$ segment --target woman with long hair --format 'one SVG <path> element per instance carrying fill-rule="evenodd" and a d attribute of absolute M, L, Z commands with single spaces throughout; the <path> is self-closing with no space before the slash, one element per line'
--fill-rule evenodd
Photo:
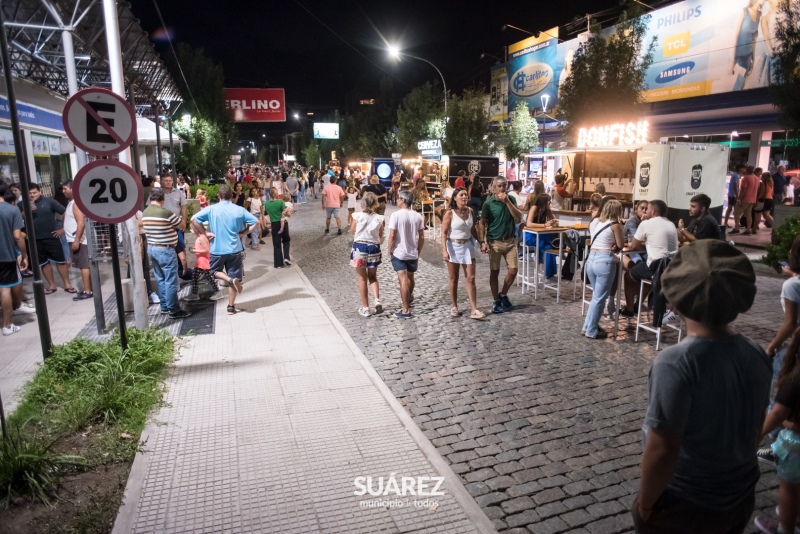
<path fill-rule="evenodd" d="M 485 193 L 485 189 L 480 180 L 479 175 L 475 174 L 472 179 L 466 178 L 465 183 L 469 197 L 469 206 L 473 212 L 474 219 L 479 221 L 482 206 L 484 201 Z"/>
<path fill-rule="evenodd" d="M 599 328 L 599 322 L 605 308 L 617 271 L 615 253 L 624 247 L 623 226 L 621 221 L 622 209 L 621 203 L 616 200 L 610 200 L 605 204 L 598 220 L 598 224 L 591 233 L 591 250 L 586 262 L 586 275 L 593 289 L 592 298 L 583 327 L 582 332 L 587 338 L 596 339 L 602 339 L 608 336 L 607 332 Z"/>
<path fill-rule="evenodd" d="M 534 204 L 528 212 L 525 228 L 532 230 L 541 230 L 558 226 L 559 222 L 554 216 L 550 207 L 551 197 L 546 194 L 540 194 L 536 199 Z M 544 262 L 545 256 L 545 251 L 553 247 L 551 243 L 557 234 L 550 233 L 538 235 L 539 252 L 538 263 L 545 263 L 545 277 L 549 278 L 555 275 L 557 271 L 556 258 L 552 255 L 548 255 L 546 263 Z M 536 237 L 532 234 L 526 234 L 526 245 L 529 247 L 536 247 Z"/>
<path fill-rule="evenodd" d="M 260 190 L 254 186 L 249 189 L 250 196 L 245 202 L 243 207 L 252 214 L 259 220 L 259 225 L 250 233 L 251 241 L 251 246 L 252 250 L 260 250 L 259 242 L 260 241 L 262 214 L 262 201 L 260 197 Z"/>
<path fill-rule="evenodd" d="M 244 192 L 244 187 L 243 182 L 237 182 L 234 187 L 233 195 L 232 199 L 232 203 L 237 205 L 244 208 L 244 203 L 247 198 Z"/>
<path fill-rule="evenodd" d="M 361 201 L 362 211 L 353 213 L 349 231 L 355 236 L 350 257 L 351 266 L 356 269 L 361 306 L 358 310 L 358 314 L 363 317 L 369 317 L 371 314 L 368 297 L 368 285 L 372 292 L 376 314 L 382 313 L 383 309 L 379 297 L 379 286 L 377 276 L 377 267 L 382 262 L 381 249 L 384 227 L 384 216 L 377 213 L 378 202 L 374 192 L 365 192 Z"/>
<path fill-rule="evenodd" d="M 431 199 L 431 197 L 427 189 L 426 181 L 422 180 L 418 180 L 414 190 L 415 201 L 414 204 L 414 210 L 424 215 L 425 226 L 426 230 L 430 226 L 431 222 L 431 212 L 426 212 L 425 207 Z"/>
<path fill-rule="evenodd" d="M 457 317 L 461 315 L 458 309 L 457 298 L 459 271 L 463 268 L 466 280 L 467 292 L 471 308 L 470 319 L 479 319 L 486 316 L 477 307 L 477 292 L 475 282 L 475 247 L 478 237 L 472 210 L 468 207 L 469 197 L 465 188 L 459 187 L 454 190 L 450 207 L 444 214 L 442 225 L 442 249 L 443 259 L 447 264 L 449 275 L 449 287 L 451 299 L 451 317 Z"/>

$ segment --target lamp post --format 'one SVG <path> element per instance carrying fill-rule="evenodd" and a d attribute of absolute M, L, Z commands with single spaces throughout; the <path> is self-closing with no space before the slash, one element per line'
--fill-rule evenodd
<path fill-rule="evenodd" d="M 395 59 L 400 60 L 402 56 L 412 58 L 426 63 L 433 67 L 439 75 L 443 83 L 444 93 L 444 110 L 445 122 L 447 118 L 447 91 L 445 79 L 440 70 L 431 62 L 423 58 L 405 53 L 401 52 L 397 46 L 389 46 L 388 49 L 389 54 Z"/>
<path fill-rule="evenodd" d="M 729 153 L 728 166 L 730 170 L 730 166 L 731 160 L 733 145 L 733 139 L 734 137 L 738 137 L 738 131 L 734 130 L 730 133 Z"/>

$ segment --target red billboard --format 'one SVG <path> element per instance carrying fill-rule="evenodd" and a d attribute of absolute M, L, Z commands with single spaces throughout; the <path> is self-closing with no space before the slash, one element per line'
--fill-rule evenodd
<path fill-rule="evenodd" d="M 284 89 L 277 89 L 225 88 L 225 106 L 231 113 L 234 122 L 286 122 L 285 100 Z"/>

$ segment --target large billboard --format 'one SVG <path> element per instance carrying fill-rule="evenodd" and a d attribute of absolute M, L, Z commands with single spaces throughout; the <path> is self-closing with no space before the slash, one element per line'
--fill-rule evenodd
<path fill-rule="evenodd" d="M 656 37 L 653 63 L 646 73 L 645 81 L 648 87 L 644 94 L 646 101 L 653 102 L 767 87 L 772 79 L 772 38 L 777 15 L 775 3 L 752 0 L 687 0 L 650 12 L 644 48 Z M 556 29 L 541 32 L 539 39 L 530 38 L 510 46 L 507 66 L 509 110 L 513 111 L 519 98 L 527 99 L 529 107 L 539 107 L 541 94 L 549 95 L 549 109 L 558 104 L 558 90 L 570 73 L 573 58 L 587 34 L 555 45 L 558 34 Z M 615 31 L 612 26 L 604 30 L 605 35 Z M 492 74 L 496 73 L 499 67 L 493 67 Z"/>
<path fill-rule="evenodd" d="M 225 106 L 230 112 L 234 122 L 286 122 L 285 100 L 284 89 L 225 88 Z"/>
<path fill-rule="evenodd" d="M 339 123 L 316 123 L 316 121 L 313 125 L 313 135 L 315 139 L 339 139 Z"/>

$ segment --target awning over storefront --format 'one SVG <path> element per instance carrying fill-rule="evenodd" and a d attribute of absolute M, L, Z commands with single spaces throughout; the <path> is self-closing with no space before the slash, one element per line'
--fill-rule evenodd
<path fill-rule="evenodd" d="M 156 125 L 154 121 L 143 117 L 137 117 L 137 131 L 138 141 L 140 145 L 156 145 L 157 140 L 156 133 Z M 159 130 L 162 148 L 169 145 L 170 135 L 168 130 L 160 126 Z M 173 142 L 179 144 L 183 144 L 187 142 L 179 137 L 173 132 Z"/>

